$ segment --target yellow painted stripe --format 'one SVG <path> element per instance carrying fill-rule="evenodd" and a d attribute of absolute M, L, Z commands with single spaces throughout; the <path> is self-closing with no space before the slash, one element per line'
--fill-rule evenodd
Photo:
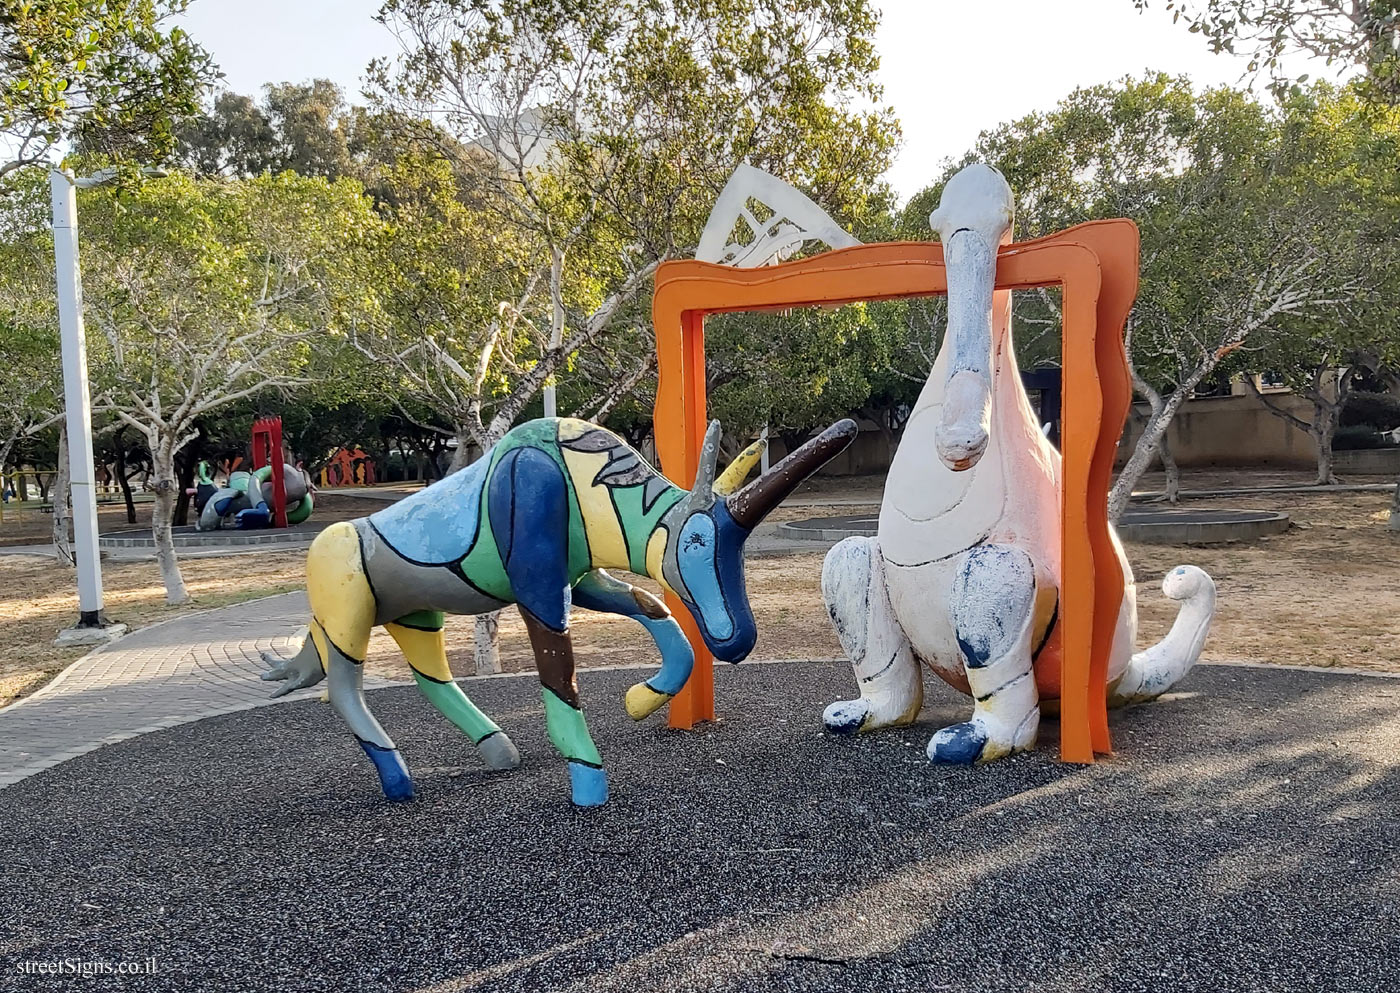
<path fill-rule="evenodd" d="M 627 568 L 629 561 L 622 529 L 606 487 L 601 485 L 593 486 L 592 481 L 609 460 L 606 452 L 590 453 L 578 452 L 567 448 L 561 450 L 572 479 L 588 538 L 594 567 Z"/>

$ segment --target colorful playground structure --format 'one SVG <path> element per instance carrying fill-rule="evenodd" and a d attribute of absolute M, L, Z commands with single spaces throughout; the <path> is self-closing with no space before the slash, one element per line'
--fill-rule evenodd
<path fill-rule="evenodd" d="M 351 447 L 342 447 L 337 450 L 319 472 L 318 484 L 322 489 L 334 487 L 359 486 L 372 486 L 376 484 L 376 462 L 358 445 Z"/>
<path fill-rule="evenodd" d="M 1176 624 L 1164 643 L 1135 657 L 1136 611 L 1132 576 L 1107 517 L 1107 497 L 1115 452 L 1132 397 L 1122 331 L 1137 290 L 1139 233 L 1130 220 L 1096 221 L 1026 243 L 1010 243 L 1013 196 L 999 172 L 974 164 L 950 180 L 930 223 L 944 241 L 860 245 L 801 193 L 749 166 L 736 170 L 701 238 L 703 260 L 664 262 L 657 271 L 653 308 L 660 376 L 654 422 L 662 468 L 681 484 L 694 476 L 701 448 L 705 405 L 704 321 L 707 314 L 814 306 L 948 294 L 949 330 L 891 469 L 877 537 L 842 543 L 823 567 L 824 592 L 841 640 L 856 667 L 862 698 L 828 707 L 825 723 L 836 730 L 857 730 L 912 722 L 923 698 L 919 662 L 978 700 L 971 720 L 936 733 L 928 748 L 934 761 L 967 762 L 993 758 L 1034 742 L 1040 696 L 1059 699 L 1062 760 L 1084 762 L 1110 750 L 1107 705 L 1158 696 L 1186 672 L 1199 655 L 1214 609 L 1214 584 L 1199 568 L 1179 567 L 1163 581 L 1167 594 L 1184 602 Z M 1063 451 L 1056 451 L 1042 436 L 1020 383 L 1010 333 L 1011 290 L 1043 286 L 1063 288 Z M 687 631 L 697 654 L 693 677 L 669 710 L 672 727 L 686 727 L 716 717 L 710 659 L 695 631 Z M 813 240 L 837 247 L 801 260 L 782 261 Z M 729 241 L 734 230 L 753 235 L 746 245 Z M 749 206 L 756 201 L 767 208 L 763 222 Z"/>
<path fill-rule="evenodd" d="M 443 634 L 445 614 L 482 614 L 517 603 L 534 650 L 550 738 L 567 762 L 575 805 L 600 806 L 609 794 L 601 757 L 588 732 L 579 699 L 569 622 L 573 606 L 630 617 L 647 629 L 663 658 L 660 672 L 628 689 L 624 706 L 639 721 L 669 702 L 691 675 L 693 652 L 671 612 L 655 597 L 608 574 L 610 568 L 649 576 L 665 588 L 713 656 L 737 663 L 751 651 L 757 635 L 744 580 L 744 544 L 754 528 L 796 486 L 846 447 L 856 434 L 855 422 L 843 420 L 800 447 L 755 481 L 740 487 L 762 453 L 751 445 L 718 478 L 719 422 L 709 424 L 694 485 L 682 489 L 656 472 L 623 439 L 601 427 L 576 419 L 542 418 L 518 426 L 472 465 L 366 518 L 332 524 L 316 538 L 308 554 L 309 636 L 293 659 L 263 656 L 272 667 L 262 678 L 287 681 L 275 696 L 328 679 L 328 697 L 375 765 L 385 798 L 411 799 L 414 785 L 399 750 L 367 707 L 363 691 L 364 662 L 372 628 L 381 624 L 399 644 L 425 697 L 475 742 L 489 768 L 506 769 L 519 765 L 519 753 L 504 732 L 469 700 L 448 669 Z"/>
<path fill-rule="evenodd" d="M 197 514 L 196 529 L 200 531 L 216 530 L 228 526 L 240 529 L 275 527 L 282 528 L 301 523 L 308 519 L 313 511 L 314 501 L 308 482 L 300 469 L 284 461 L 280 417 L 259 418 L 253 425 L 253 472 L 235 471 L 229 473 L 226 485 L 220 488 L 215 485 L 208 462 L 201 462 L 197 472 L 197 484 L 193 492 Z"/>
<path fill-rule="evenodd" d="M 550 738 L 566 760 L 576 805 L 599 806 L 608 794 L 601 758 L 587 731 L 577 690 L 569 618 L 573 606 L 632 617 L 648 629 L 662 657 L 660 671 L 626 691 L 625 708 L 638 721 L 669 703 L 673 728 L 715 718 L 712 658 L 738 662 L 750 652 L 757 634 L 744 580 L 743 544 L 755 528 L 794 488 L 854 440 L 854 421 L 837 422 L 741 489 L 764 445 L 752 445 L 718 476 L 719 425 L 705 418 L 704 319 L 709 314 L 948 294 L 949 328 L 890 473 L 876 537 L 843 540 L 827 555 L 822 578 L 829 613 L 855 668 L 861 696 L 826 708 L 825 724 L 838 733 L 910 724 L 923 704 L 920 664 L 975 699 L 971 719 L 934 733 L 927 754 L 936 763 L 978 763 L 1029 748 L 1037 737 L 1041 700 L 1059 701 L 1062 760 L 1085 762 L 1110 749 L 1107 705 L 1155 698 L 1185 674 L 1199 655 L 1214 610 L 1215 584 L 1198 568 L 1183 565 L 1166 576 L 1164 591 L 1184 604 L 1169 636 L 1137 655 L 1134 580 L 1107 517 L 1108 480 L 1131 394 L 1121 332 L 1137 288 L 1138 231 L 1129 220 L 1093 222 L 1024 244 L 1011 243 L 1013 196 L 1000 172 L 975 164 L 952 178 L 931 221 L 940 243 L 858 244 L 800 192 L 749 166 L 736 171 L 701 239 L 701 260 L 663 263 L 657 271 L 653 308 L 660 378 L 653 426 L 665 478 L 613 432 L 581 420 L 546 418 L 520 425 L 471 466 L 366 518 L 330 525 L 308 552 L 309 636 L 291 660 L 265 655 L 280 695 L 328 679 L 328 697 L 375 765 L 385 797 L 408 800 L 415 790 L 407 766 L 363 698 L 363 667 L 372 628 L 381 624 L 395 638 L 428 699 L 477 744 L 488 767 L 507 770 L 521 761 L 513 743 L 454 683 L 444 651 L 444 614 L 479 614 L 518 604 L 534 650 Z M 1011 289 L 1063 287 L 1063 455 L 1042 434 L 1020 380 L 1011 339 Z M 662 585 L 667 603 L 608 574 L 609 568 L 647 575 Z M 844 247 L 784 262 L 813 240 Z M 765 203 L 765 222 L 749 205 Z"/>

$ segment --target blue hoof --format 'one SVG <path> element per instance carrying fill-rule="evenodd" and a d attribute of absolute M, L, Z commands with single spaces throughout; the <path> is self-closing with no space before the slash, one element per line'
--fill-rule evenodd
<path fill-rule="evenodd" d="M 861 731 L 869 717 L 870 711 L 862 700 L 836 702 L 827 707 L 823 715 L 824 726 L 830 731 L 836 734 L 848 735 L 855 734 Z"/>
<path fill-rule="evenodd" d="M 975 723 L 967 722 L 942 729 L 935 734 L 928 745 L 927 754 L 930 762 L 937 764 L 948 764 L 969 765 L 975 763 L 980 757 L 987 742 L 987 736 Z"/>
<path fill-rule="evenodd" d="M 403 760 L 397 749 L 380 747 L 361 739 L 360 743 L 363 749 L 376 766 L 385 798 L 391 801 L 406 801 L 414 798 L 414 784 Z"/>
<path fill-rule="evenodd" d="M 579 807 L 594 807 L 603 805 L 608 797 L 608 789 L 606 773 L 603 769 L 572 761 L 568 763 L 572 789 L 572 802 Z"/>

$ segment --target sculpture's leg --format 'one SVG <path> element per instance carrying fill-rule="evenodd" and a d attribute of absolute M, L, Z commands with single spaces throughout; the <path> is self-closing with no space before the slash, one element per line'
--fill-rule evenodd
<path fill-rule="evenodd" d="M 686 684 L 694 663 L 694 652 L 682 630 L 663 602 L 648 592 L 617 579 L 599 568 L 586 575 L 573 589 L 573 603 L 586 609 L 631 617 L 643 625 L 654 640 L 662 657 L 661 669 L 648 679 L 630 686 L 625 697 L 625 706 L 629 715 L 637 721 L 645 718 L 667 703 Z"/>
<path fill-rule="evenodd" d="M 514 769 L 520 765 L 520 755 L 510 738 L 470 700 L 453 678 L 446 659 L 443 630 L 443 613 L 436 611 L 420 611 L 384 625 L 405 655 L 420 691 L 450 721 L 473 740 L 488 768 L 498 770 Z"/>
<path fill-rule="evenodd" d="M 968 552 L 952 588 L 952 611 L 956 634 L 975 705 L 971 721 L 940 729 L 930 741 L 926 752 L 932 762 L 962 764 L 987 761 L 1034 746 L 1040 717 L 1032 664 L 1032 635 L 1037 587 L 1031 558 L 1022 549 L 1005 545 L 983 545 Z"/>
<path fill-rule="evenodd" d="M 861 695 L 853 700 L 835 702 L 826 708 L 822 718 L 827 728 L 842 734 L 910 724 L 916 719 L 922 704 L 923 682 L 909 642 L 892 609 L 885 584 L 883 565 L 876 538 L 848 537 L 833 547 L 825 558 L 822 576 L 823 597 L 843 648 L 853 663 Z"/>
<path fill-rule="evenodd" d="M 597 807 L 607 800 L 607 782 L 600 756 L 588 732 L 579 701 L 572 644 L 568 628 L 571 594 L 569 571 L 569 509 L 567 485 L 559 465 L 544 453 L 527 447 L 509 451 L 494 467 L 488 495 L 492 532 L 535 653 L 550 738 L 568 763 L 574 804 Z"/>
<path fill-rule="evenodd" d="M 307 590 L 314 618 L 309 631 L 327 674 L 329 701 L 354 733 L 377 770 L 385 797 L 391 800 L 412 799 L 414 786 L 405 764 L 393 742 L 369 710 L 363 693 L 363 666 L 376 611 L 375 600 L 363 567 L 358 535 L 351 523 L 337 522 L 318 535 L 307 557 Z"/>
<path fill-rule="evenodd" d="M 570 633 L 566 630 L 555 630 L 522 605 L 520 609 L 535 652 L 550 739 L 567 762 L 571 783 L 572 801 L 579 806 L 599 806 L 607 801 L 608 785 L 601 757 L 588 731 L 580 703 Z"/>

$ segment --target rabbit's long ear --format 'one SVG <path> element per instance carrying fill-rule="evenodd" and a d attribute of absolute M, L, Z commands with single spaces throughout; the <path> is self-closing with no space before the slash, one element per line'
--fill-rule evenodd
<path fill-rule="evenodd" d="M 765 428 L 763 435 L 740 453 L 735 458 L 715 483 L 713 489 L 717 496 L 727 496 L 737 490 L 742 485 L 754 466 L 760 461 L 767 447 L 767 432 Z"/>
<path fill-rule="evenodd" d="M 852 419 L 843 419 L 808 441 L 787 456 L 765 474 L 726 498 L 731 517 L 742 527 L 751 530 L 803 481 L 851 444 L 859 430 Z"/>

